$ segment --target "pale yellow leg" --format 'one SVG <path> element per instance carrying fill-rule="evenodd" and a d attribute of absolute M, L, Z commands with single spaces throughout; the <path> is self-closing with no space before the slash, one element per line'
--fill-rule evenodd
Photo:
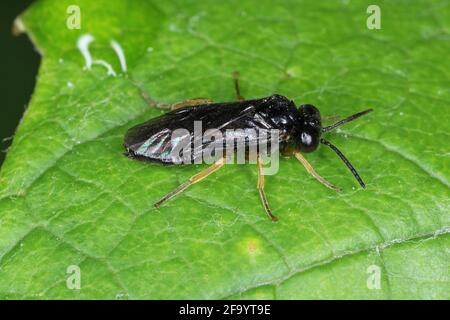
<path fill-rule="evenodd" d="M 179 102 L 171 105 L 169 109 L 174 110 L 185 107 L 201 105 L 209 104 L 213 103 L 213 101 L 209 99 L 205 98 L 193 98 L 195 99 L 191 99 Z"/>
<path fill-rule="evenodd" d="M 193 106 L 209 104 L 213 103 L 213 101 L 209 99 L 205 98 L 193 98 L 195 99 L 190 99 L 179 102 L 172 104 L 160 104 L 156 105 L 158 108 L 163 109 L 175 110 L 180 108 Z"/>
<path fill-rule="evenodd" d="M 207 168 L 204 170 L 193 176 L 188 180 L 182 184 L 173 191 L 169 193 L 162 198 L 157 202 L 153 205 L 157 208 L 158 208 L 165 202 L 171 199 L 179 193 L 183 191 L 189 187 L 189 186 L 201 181 L 202 180 L 212 173 L 216 171 L 221 168 L 224 164 L 225 162 L 225 158 L 221 158 L 212 165 Z"/>
<path fill-rule="evenodd" d="M 318 174 L 300 152 L 295 152 L 294 154 L 296 158 L 300 161 L 308 172 L 322 184 L 329 188 L 338 192 L 342 191 L 341 190 L 340 188 L 336 186 L 329 182 Z"/>
<path fill-rule="evenodd" d="M 258 189 L 260 196 L 260 198 L 266 213 L 271 219 L 274 222 L 278 220 L 278 218 L 272 214 L 272 212 L 269 206 L 267 198 L 264 191 L 264 183 L 263 166 L 261 158 L 259 154 L 257 155 L 258 171 Z"/>

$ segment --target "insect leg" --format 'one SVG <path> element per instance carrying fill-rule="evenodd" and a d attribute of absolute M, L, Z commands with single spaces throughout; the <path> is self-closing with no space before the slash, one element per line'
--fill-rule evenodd
<path fill-rule="evenodd" d="M 333 190 L 338 192 L 343 191 L 338 187 L 329 182 L 318 174 L 300 152 L 295 152 L 294 154 L 296 158 L 300 161 L 308 172 L 310 174 L 322 184 L 327 187 Z"/>
<path fill-rule="evenodd" d="M 192 106 L 198 105 L 209 104 L 213 103 L 213 101 L 209 99 L 205 98 L 198 98 L 190 99 L 175 103 L 174 104 L 158 103 L 151 98 L 145 91 L 142 91 L 141 94 L 142 97 L 145 101 L 150 107 L 156 107 L 160 109 L 166 109 L 173 110 L 178 109 L 183 107 Z"/>
<path fill-rule="evenodd" d="M 169 193 L 159 200 L 159 201 L 154 204 L 155 207 L 158 208 L 165 202 L 171 199 L 179 193 L 180 193 L 186 189 L 190 186 L 202 180 L 212 173 L 216 171 L 221 168 L 224 164 L 225 162 L 225 158 L 221 158 L 212 165 L 195 175 L 190 178 L 190 179 L 183 183 L 173 191 Z"/>
<path fill-rule="evenodd" d="M 193 98 L 195 99 L 190 99 L 179 102 L 172 104 L 158 104 L 157 107 L 161 109 L 165 109 L 174 110 L 185 107 L 186 107 L 209 104 L 213 103 L 213 101 L 209 99 L 205 98 Z"/>
<path fill-rule="evenodd" d="M 236 96 L 237 100 L 242 101 L 246 100 L 245 99 L 242 95 L 241 97 L 239 82 L 239 79 L 240 75 L 238 71 L 234 71 L 236 72 L 233 72 L 233 77 L 236 94 Z"/>
<path fill-rule="evenodd" d="M 183 101 L 173 104 L 169 105 L 169 109 L 172 110 L 174 110 L 185 107 L 201 105 L 209 104 L 213 103 L 213 101 L 209 99 L 205 98 L 193 98 L 195 99 L 191 99 Z"/>
<path fill-rule="evenodd" d="M 267 214 L 271 219 L 274 222 L 278 220 L 278 218 L 272 214 L 272 212 L 269 206 L 267 198 L 264 191 L 264 183 L 263 166 L 261 158 L 259 154 L 257 155 L 258 171 L 258 189 L 262 203 Z"/>

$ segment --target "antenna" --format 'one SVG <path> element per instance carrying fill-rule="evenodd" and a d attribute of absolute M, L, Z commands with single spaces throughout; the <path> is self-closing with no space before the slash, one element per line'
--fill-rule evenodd
<path fill-rule="evenodd" d="M 374 110 L 372 109 L 367 109 L 367 110 L 357 113 L 348 117 L 344 119 L 339 121 L 332 125 L 323 127 L 322 130 L 322 132 L 327 132 L 332 130 L 336 128 L 337 127 L 354 120 L 362 116 L 367 114 L 372 111 Z"/>
<path fill-rule="evenodd" d="M 329 147 L 338 155 L 348 168 L 361 186 L 363 188 L 365 188 L 365 184 L 362 179 L 359 175 L 356 170 L 350 162 L 342 153 L 337 147 L 330 142 L 322 138 L 321 137 L 320 142 L 321 143 L 328 146 Z"/>

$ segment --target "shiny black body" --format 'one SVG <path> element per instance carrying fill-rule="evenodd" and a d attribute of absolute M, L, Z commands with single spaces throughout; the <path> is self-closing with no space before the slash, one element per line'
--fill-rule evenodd
<path fill-rule="evenodd" d="M 311 152 L 317 148 L 322 130 L 319 111 L 313 105 L 304 105 L 297 109 L 293 101 L 281 95 L 273 95 L 265 98 L 225 103 L 215 103 L 186 107 L 174 110 L 129 129 L 125 137 L 124 145 L 129 157 L 145 160 L 149 160 L 168 164 L 172 164 L 171 152 L 175 146 L 171 138 L 174 130 L 184 128 L 189 132 L 191 144 L 194 145 L 194 121 L 202 121 L 202 134 L 207 130 L 219 130 L 223 135 L 223 141 L 214 141 L 216 146 L 225 145 L 228 140 L 236 141 L 243 140 L 246 146 L 259 143 L 261 138 L 260 132 L 264 131 L 269 132 L 267 140 L 268 147 L 270 147 L 270 129 L 279 129 L 279 143 L 280 151 L 284 152 L 288 147 L 292 147 L 302 152 Z M 193 149 L 192 156 L 194 160 L 201 156 L 206 144 L 201 144 L 199 148 Z M 255 129 L 247 131 L 226 131 L 229 129 Z"/>

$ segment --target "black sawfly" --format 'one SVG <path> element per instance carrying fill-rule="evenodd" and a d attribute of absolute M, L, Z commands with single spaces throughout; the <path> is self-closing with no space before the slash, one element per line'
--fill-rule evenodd
<path fill-rule="evenodd" d="M 238 79 L 238 72 L 233 73 L 237 98 L 235 102 L 214 103 L 207 99 L 194 99 L 168 106 L 171 111 L 129 129 L 125 135 L 124 144 L 126 155 L 133 159 L 148 160 L 165 164 L 178 164 L 173 161 L 172 152 L 178 145 L 172 138 L 172 133 L 179 128 L 186 128 L 189 143 L 193 146 L 196 139 L 194 135 L 194 122 L 201 121 L 203 132 L 210 129 L 219 131 L 224 134 L 224 141 L 215 141 L 216 146 L 225 144 L 225 140 L 244 139 L 246 147 L 260 142 L 258 132 L 264 130 L 277 129 L 279 133 L 278 147 L 281 153 L 286 156 L 295 156 L 304 166 L 309 173 L 321 183 L 332 190 L 341 191 L 341 189 L 332 184 L 319 175 L 301 154 L 316 151 L 320 143 L 330 147 L 346 165 L 361 186 L 365 188 L 364 182 L 350 162 L 335 145 L 320 136 L 325 133 L 369 113 L 373 109 L 369 109 L 357 113 L 328 126 L 322 126 L 322 120 L 319 110 L 311 104 L 304 104 L 297 108 L 294 102 L 284 96 L 276 94 L 263 98 L 251 100 L 246 100 L 241 96 Z M 190 186 L 202 180 L 225 164 L 226 156 L 224 155 L 209 167 L 195 175 L 154 204 L 157 208 Z M 258 188 L 262 204 L 267 214 L 273 221 L 277 221 L 277 217 L 272 213 L 264 191 L 263 161 L 257 152 L 258 178 Z M 191 156 L 193 163 L 201 156 L 209 144 L 200 143 L 199 147 L 193 148 Z M 243 137 L 241 131 L 234 129 L 248 129 L 253 129 Z M 230 130 L 239 133 L 229 135 Z M 265 141 L 270 144 L 270 140 Z"/>

